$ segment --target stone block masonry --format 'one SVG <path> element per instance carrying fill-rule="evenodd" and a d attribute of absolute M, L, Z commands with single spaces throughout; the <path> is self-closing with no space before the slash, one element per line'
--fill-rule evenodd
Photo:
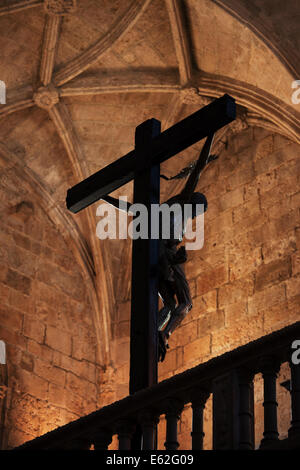
<path fill-rule="evenodd" d="M 79 267 L 58 231 L 51 224 L 47 216 L 38 207 L 34 207 L 33 213 L 30 217 L 33 230 L 29 230 L 29 220 L 16 219 L 13 208 L 8 216 L 0 220 L 1 258 L 2 268 L 0 278 L 0 338 L 6 342 L 8 367 L 8 387 L 4 439 L 4 448 L 11 448 L 81 416 L 95 410 L 101 401 L 99 397 L 100 383 L 102 377 L 100 366 L 96 361 L 96 342 L 94 329 L 91 322 L 86 321 L 87 315 L 91 315 L 85 286 Z"/>
<path fill-rule="evenodd" d="M 186 271 L 192 289 L 193 307 L 181 325 L 170 338 L 170 347 L 165 360 L 159 367 L 159 381 L 164 379 L 232 349 L 297 320 L 299 313 L 300 234 L 299 223 L 299 147 L 283 137 L 266 132 L 261 132 L 257 129 L 246 130 L 237 136 L 231 138 L 228 147 L 215 163 L 214 182 L 209 173 L 200 180 L 198 188 L 206 194 L 208 201 L 208 210 L 205 216 L 204 248 L 198 252 L 189 253 Z M 123 326 L 130 318 L 130 303 L 125 299 L 119 303 L 119 316 L 116 320 L 113 329 L 116 347 L 128 347 Z M 182 424 L 180 436 L 189 448 L 189 424 Z M 129 355 L 117 354 L 115 367 L 124 366 Z M 119 377 L 124 387 L 118 389 L 125 394 L 127 377 Z M 261 404 L 256 404 L 258 414 Z M 116 399 L 121 398 L 117 391 Z"/>

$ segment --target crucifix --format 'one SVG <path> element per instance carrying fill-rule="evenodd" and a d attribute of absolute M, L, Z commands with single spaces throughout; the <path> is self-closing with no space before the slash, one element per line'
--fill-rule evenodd
<path fill-rule="evenodd" d="M 209 137 L 221 128 L 234 120 L 236 116 L 235 100 L 226 94 L 161 133 L 160 122 L 155 119 L 147 120 L 136 128 L 135 137 L 135 149 L 97 172 L 68 190 L 67 195 L 67 208 L 75 214 L 100 199 L 109 201 L 111 192 L 132 180 L 134 181 L 134 203 L 142 204 L 149 210 L 148 233 L 151 234 L 150 223 L 151 204 L 160 204 L 160 164 L 205 137 Z M 146 238 L 133 239 L 132 262 L 131 308 L 130 355 L 130 391 L 131 395 L 144 388 L 157 384 L 158 343 L 158 279 L 159 239 Z"/>

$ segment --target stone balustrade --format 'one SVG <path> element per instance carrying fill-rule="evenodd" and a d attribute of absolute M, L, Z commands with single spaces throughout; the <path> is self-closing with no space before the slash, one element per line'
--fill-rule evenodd
<path fill-rule="evenodd" d="M 166 450 L 180 450 L 177 431 L 178 421 L 185 405 L 191 403 L 192 411 L 191 448 L 195 450 L 203 450 L 203 413 L 207 399 L 212 393 L 213 403 L 213 449 L 254 449 L 254 392 L 253 381 L 256 374 L 261 373 L 264 381 L 264 429 L 263 438 L 260 445 L 262 449 L 300 448 L 300 364 L 292 363 L 292 343 L 300 337 L 300 321 L 224 354 L 168 379 L 150 388 L 145 389 L 83 417 L 22 445 L 14 450 L 37 449 L 89 449 L 93 444 L 95 450 L 107 449 L 112 440 L 113 435 L 118 434 L 120 451 L 140 448 L 144 450 L 152 450 L 156 448 L 156 430 L 160 416 L 165 415 L 166 421 L 166 431 L 165 446 Z M 282 363 L 289 363 L 291 372 L 290 386 L 291 400 L 291 423 L 287 439 L 279 440 L 277 424 L 276 376 Z"/>

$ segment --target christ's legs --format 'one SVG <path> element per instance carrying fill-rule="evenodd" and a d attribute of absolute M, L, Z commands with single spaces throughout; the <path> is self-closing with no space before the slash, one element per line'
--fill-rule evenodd
<path fill-rule="evenodd" d="M 166 341 L 174 331 L 181 323 L 187 314 L 192 308 L 192 301 L 188 284 L 183 270 L 178 264 L 174 270 L 174 276 L 175 280 L 174 285 L 174 292 L 177 298 L 178 302 L 178 306 L 171 312 L 171 316 L 169 321 L 163 331 L 163 336 L 165 337 Z"/>
<path fill-rule="evenodd" d="M 160 271 L 159 292 L 162 298 L 164 304 L 163 308 L 159 311 L 158 325 L 159 337 L 159 360 L 163 361 L 168 347 L 168 338 L 181 323 L 192 307 L 192 301 L 188 283 L 184 271 L 182 264 L 174 264 L 170 265 L 164 250 L 160 259 Z"/>
<path fill-rule="evenodd" d="M 158 317 L 158 330 L 161 331 L 169 321 L 171 314 L 176 308 L 176 303 L 174 290 L 171 283 L 168 281 L 161 281 L 159 287 L 159 292 L 162 299 L 164 305 L 159 312 Z"/>
<path fill-rule="evenodd" d="M 170 318 L 168 322 L 169 316 L 163 324 L 162 327 L 166 324 L 166 326 L 163 331 L 159 331 L 159 360 L 163 361 L 165 357 L 167 349 L 169 348 L 168 341 L 169 337 L 173 332 L 181 323 L 185 317 L 187 313 L 192 309 L 192 303 L 180 303 L 176 309 L 171 312 Z"/>
<path fill-rule="evenodd" d="M 178 305 L 178 306 L 173 312 L 169 321 L 163 332 L 166 337 L 168 338 L 181 323 L 187 314 L 192 308 L 192 304 L 191 303 L 185 304 L 186 303 L 182 303 Z"/>

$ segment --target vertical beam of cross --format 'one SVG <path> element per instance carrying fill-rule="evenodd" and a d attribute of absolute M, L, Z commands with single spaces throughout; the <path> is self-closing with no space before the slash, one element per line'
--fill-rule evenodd
<path fill-rule="evenodd" d="M 160 165 L 146 166 L 150 159 L 149 150 L 149 144 L 153 138 L 161 133 L 161 123 L 155 119 L 150 119 L 138 126 L 135 133 L 135 156 L 136 160 L 134 178 L 134 204 L 142 204 L 147 208 L 148 216 L 148 239 L 140 238 L 133 240 L 132 255 L 131 317 L 130 352 L 130 377 L 129 390 L 131 395 L 140 390 L 151 386 L 157 383 L 157 362 L 158 358 L 157 337 L 158 286 L 158 265 L 159 249 L 158 240 L 151 238 L 151 204 L 160 204 Z M 132 440 L 132 449 L 137 450 L 142 449 L 142 429 L 138 426 Z"/>
<path fill-rule="evenodd" d="M 148 211 L 148 239 L 139 238 L 133 241 L 132 266 L 131 316 L 130 368 L 130 395 L 144 388 L 149 387 L 157 383 L 157 321 L 158 299 L 158 274 L 157 270 L 158 264 L 159 247 L 157 239 L 151 239 L 150 218 L 151 204 L 160 204 L 160 164 L 154 165 L 145 169 L 146 163 L 151 159 L 148 150 L 150 141 L 160 133 L 160 122 L 154 119 L 149 119 L 136 128 L 135 143 L 136 167 L 134 181 L 134 203 L 144 204 Z"/>

